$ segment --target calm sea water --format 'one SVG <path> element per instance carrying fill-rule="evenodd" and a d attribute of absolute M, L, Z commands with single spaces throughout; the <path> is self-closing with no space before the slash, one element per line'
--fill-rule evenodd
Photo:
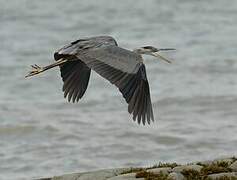
<path fill-rule="evenodd" d="M 151 165 L 160 161 L 185 163 L 191 161 L 205 160 L 221 156 L 231 156 L 237 154 L 237 35 L 237 1 L 233 0 L 226 1 L 218 0 L 203 1 L 189 0 L 173 0 L 169 1 L 155 0 L 141 1 L 131 0 L 127 1 L 103 0 L 72 1 L 54 0 L 48 1 L 26 0 L 0 0 L 0 85 L 0 179 L 26 179 L 106 168 Z M 68 103 L 63 97 L 61 80 L 58 68 L 29 79 L 23 78 L 30 69 L 29 65 L 34 64 L 45 65 L 53 62 L 53 52 L 64 44 L 82 37 L 94 36 L 92 35 L 110 35 L 117 39 L 120 46 L 130 49 L 146 45 L 151 45 L 161 48 L 177 48 L 176 52 L 163 54 L 175 61 L 172 65 L 166 64 L 148 56 L 144 56 L 150 85 L 155 118 L 155 123 L 149 126 L 144 126 L 134 123 L 131 116 L 127 112 L 127 106 L 117 89 L 95 73 L 92 74 L 91 80 L 84 98 L 77 104 Z"/>

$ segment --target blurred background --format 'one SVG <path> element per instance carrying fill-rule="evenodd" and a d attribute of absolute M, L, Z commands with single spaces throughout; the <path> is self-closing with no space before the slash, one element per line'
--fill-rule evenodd
<path fill-rule="evenodd" d="M 222 156 L 232 156 L 237 154 L 237 122 L 237 55 L 237 1 L 233 0 L 226 1 L 220 0 L 201 1 L 191 0 L 149 0 L 145 1 L 131 0 L 124 1 L 88 0 L 81 1 L 73 0 L 69 1 L 63 0 L 40 1 L 34 0 L 0 0 L 0 120 L 0 179 L 26 179 L 108 168 L 152 165 L 159 162 L 174 162 L 183 163 L 210 159 Z M 155 118 L 155 122 L 149 126 L 137 125 L 127 111 L 127 104 L 115 87 L 95 73 L 92 74 L 88 89 L 80 103 L 74 104 L 69 103 L 63 98 L 62 87 L 62 82 L 58 68 L 32 78 L 27 79 L 23 78 L 29 70 L 31 64 L 45 65 L 53 62 L 53 52 L 66 44 L 77 39 L 96 35 L 110 35 L 114 37 L 120 46 L 131 49 L 146 45 L 152 45 L 159 48 L 176 48 L 178 51 L 162 54 L 174 60 L 171 65 L 159 61 L 149 56 L 144 57 L 150 86 Z"/>

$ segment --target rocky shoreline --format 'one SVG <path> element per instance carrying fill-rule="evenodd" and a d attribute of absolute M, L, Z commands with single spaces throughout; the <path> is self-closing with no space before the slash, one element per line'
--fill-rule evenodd
<path fill-rule="evenodd" d="M 237 180 L 237 156 L 233 157 L 216 159 L 211 161 L 207 161 L 191 163 L 185 165 L 181 165 L 176 163 L 160 163 L 151 167 L 135 168 L 126 168 L 110 169 L 91 172 L 79 173 L 68 174 L 60 176 L 56 176 L 48 178 L 41 178 L 37 180 Z"/>

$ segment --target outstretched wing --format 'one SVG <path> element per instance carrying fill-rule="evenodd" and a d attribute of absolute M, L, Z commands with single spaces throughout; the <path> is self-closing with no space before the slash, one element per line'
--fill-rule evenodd
<path fill-rule="evenodd" d="M 150 120 L 154 121 L 153 113 L 150 95 L 149 85 L 147 80 L 145 66 L 144 64 L 140 64 L 140 66 L 137 72 L 135 73 L 127 73 L 112 67 L 106 64 L 97 61 L 93 61 L 88 64 L 88 66 L 92 67 L 95 71 L 103 77 L 109 80 L 111 83 L 116 85 L 119 89 L 128 104 L 128 112 L 133 114 L 133 120 L 138 122 L 140 124 L 141 120 L 144 125 L 145 125 L 146 121 L 150 124 Z"/>
<path fill-rule="evenodd" d="M 58 52 L 58 55 L 63 56 L 68 56 L 80 59 L 82 61 L 90 68 L 94 70 L 103 77 L 108 80 L 113 84 L 117 86 L 128 104 L 128 112 L 133 114 L 133 119 L 140 124 L 141 122 L 145 125 L 146 121 L 149 125 L 151 120 L 154 121 L 152 106 L 151 102 L 149 86 L 146 74 L 145 66 L 142 62 L 142 57 L 134 52 L 118 47 L 114 39 L 110 37 L 104 36 L 106 37 L 97 37 L 89 39 L 85 39 L 74 42 L 69 46 Z"/>
<path fill-rule="evenodd" d="M 150 120 L 154 121 L 152 106 L 151 102 L 149 86 L 148 81 L 146 75 L 146 71 L 145 66 L 142 62 L 142 57 L 135 53 L 119 47 L 115 46 L 107 46 L 105 47 L 88 50 L 88 52 L 82 55 L 76 55 L 85 63 L 103 77 L 110 81 L 111 83 L 116 85 L 119 89 L 128 104 L 128 112 L 133 114 L 133 119 L 137 121 L 140 125 L 141 120 L 144 125 L 146 121 L 150 124 Z"/>
<path fill-rule="evenodd" d="M 91 72 L 91 70 L 85 63 L 78 59 L 77 59 L 73 61 L 69 61 L 60 66 L 61 76 L 64 83 L 63 86 L 64 98 L 68 97 L 68 98 L 69 103 L 72 99 L 73 104 L 76 100 L 78 102 L 82 97 L 84 94 L 87 88 Z M 55 54 L 55 60 L 59 60 L 61 58 L 69 58 L 71 57 L 65 56 L 58 56 L 57 51 Z"/>

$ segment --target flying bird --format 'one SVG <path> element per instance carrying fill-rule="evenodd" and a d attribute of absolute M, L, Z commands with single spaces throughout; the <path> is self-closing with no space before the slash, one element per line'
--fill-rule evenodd
<path fill-rule="evenodd" d="M 77 40 L 63 47 L 54 53 L 54 58 L 56 62 L 44 67 L 41 67 L 37 65 L 32 65 L 32 70 L 24 77 L 29 77 L 43 72 L 54 67 L 58 66 L 60 67 L 61 75 L 63 82 L 63 87 L 64 97 L 67 97 L 69 102 L 78 102 L 83 96 L 87 88 L 91 72 L 93 70 L 116 86 L 122 94 L 128 104 L 128 112 L 133 115 L 133 120 L 138 122 L 140 125 L 141 121 L 145 125 L 146 121 L 149 125 L 154 119 L 152 105 L 151 101 L 149 85 L 146 73 L 146 69 L 143 61 L 142 54 L 145 54 L 154 56 L 171 64 L 171 61 L 158 54 L 161 51 L 176 50 L 172 48 L 160 49 L 150 46 L 146 46 L 135 49 L 131 51 L 123 48 L 119 47 L 115 39 L 109 36 L 96 36 Z"/>

